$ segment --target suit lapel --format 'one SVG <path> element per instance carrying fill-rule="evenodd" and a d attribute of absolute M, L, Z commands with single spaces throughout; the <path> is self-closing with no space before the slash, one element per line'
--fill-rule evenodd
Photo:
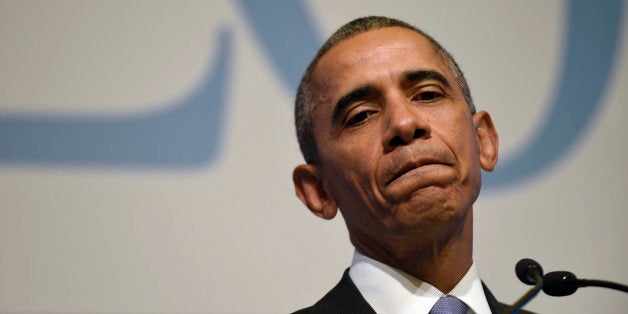
<path fill-rule="evenodd" d="M 339 283 L 311 308 L 311 313 L 350 313 L 371 314 L 375 314 L 375 312 L 362 296 L 357 288 L 350 278 L 349 273 L 349 269 L 346 269 Z"/>
<path fill-rule="evenodd" d="M 497 301 L 497 300 L 491 292 L 484 283 L 485 282 L 482 282 L 482 286 L 488 303 L 492 313 L 503 313 L 507 309 L 507 305 L 504 304 Z"/>

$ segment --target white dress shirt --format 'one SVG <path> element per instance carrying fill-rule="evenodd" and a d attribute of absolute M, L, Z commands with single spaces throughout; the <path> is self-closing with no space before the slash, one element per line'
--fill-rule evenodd
<path fill-rule="evenodd" d="M 379 314 L 422 313 L 428 313 L 441 296 L 446 295 L 431 285 L 404 272 L 379 262 L 363 255 L 356 250 L 353 259 L 349 272 L 350 277 L 362 295 L 372 308 Z M 462 301 L 470 308 L 468 313 L 475 313 L 480 314 L 491 313 L 475 264 L 473 264 L 458 284 L 447 295 L 454 296 Z"/>

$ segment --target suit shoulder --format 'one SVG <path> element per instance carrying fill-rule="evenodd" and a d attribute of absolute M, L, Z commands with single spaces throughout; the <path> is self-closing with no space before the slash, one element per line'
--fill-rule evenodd
<path fill-rule="evenodd" d="M 333 313 L 337 314 L 348 313 L 353 313 L 374 314 L 375 312 L 361 295 L 359 291 L 350 278 L 347 269 L 344 273 L 342 278 L 338 284 L 332 289 L 321 299 L 312 306 L 299 310 L 293 313 L 304 314 L 311 313 L 322 314 Z"/>

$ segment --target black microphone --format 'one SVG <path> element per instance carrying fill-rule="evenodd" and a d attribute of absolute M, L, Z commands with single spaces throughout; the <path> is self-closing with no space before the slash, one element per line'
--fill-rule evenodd
<path fill-rule="evenodd" d="M 566 271 L 556 271 L 548 273 L 544 276 L 545 284 L 543 288 L 544 293 L 551 296 L 565 296 L 573 294 L 579 287 L 578 280 L 574 274 Z"/>
<path fill-rule="evenodd" d="M 543 270 L 540 264 L 533 260 L 528 258 L 524 258 L 517 263 L 515 267 L 515 272 L 520 281 L 528 285 L 535 285 L 539 279 L 543 276 Z"/>
<path fill-rule="evenodd" d="M 506 310 L 506 313 L 516 313 L 523 308 L 523 306 L 535 297 L 542 288 L 544 284 L 543 270 L 540 264 L 533 260 L 528 258 L 523 258 L 515 265 L 515 272 L 520 281 L 528 285 L 534 285 L 534 287 L 530 290 Z"/>
<path fill-rule="evenodd" d="M 555 271 L 544 275 L 544 279 L 545 283 L 542 289 L 547 295 L 554 296 L 565 296 L 573 294 L 578 288 L 583 287 L 592 286 L 603 287 L 621 291 L 628 292 L 628 286 L 608 281 L 579 279 L 572 273 L 567 271 Z"/>

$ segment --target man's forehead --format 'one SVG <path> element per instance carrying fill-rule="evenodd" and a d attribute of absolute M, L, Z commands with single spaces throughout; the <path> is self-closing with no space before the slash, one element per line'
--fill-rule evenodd
<path fill-rule="evenodd" d="M 386 75 L 395 80 L 402 80 L 405 74 L 411 71 L 428 70 L 439 72 L 443 75 L 453 79 L 453 75 L 442 56 L 428 39 L 421 34 L 413 30 L 400 27 L 387 27 L 368 31 L 350 37 L 340 42 L 326 52 L 320 59 L 313 70 L 312 82 L 316 93 L 316 101 L 319 105 L 326 102 L 334 101 L 331 94 L 342 93 L 362 85 L 367 85 Z"/>
<path fill-rule="evenodd" d="M 366 46 L 370 44 L 376 45 L 382 43 L 393 44 L 405 42 L 411 42 L 418 43 L 426 46 L 423 48 L 430 50 L 435 50 L 430 40 L 420 33 L 415 30 L 397 26 L 393 26 L 389 27 L 384 27 L 370 30 L 355 34 L 344 39 L 338 42 L 324 54 L 327 55 L 342 48 L 351 47 L 353 51 L 359 51 L 360 47 L 359 44 Z"/>
<path fill-rule="evenodd" d="M 438 52 L 433 43 L 417 31 L 395 26 L 371 30 L 354 35 L 339 42 L 325 53 L 316 64 L 313 73 L 313 78 L 319 87 L 329 87 L 329 80 L 350 69 L 356 70 L 363 75 L 371 75 L 366 67 L 369 62 L 374 63 L 386 61 L 402 66 L 406 65 L 409 61 L 413 61 L 417 64 L 422 63 L 428 64 L 432 67 L 436 67 L 446 69 L 446 63 Z M 396 59 L 389 53 L 397 49 L 411 51 L 412 55 L 411 60 L 402 60 Z M 407 71 L 412 69 L 403 69 Z"/>

